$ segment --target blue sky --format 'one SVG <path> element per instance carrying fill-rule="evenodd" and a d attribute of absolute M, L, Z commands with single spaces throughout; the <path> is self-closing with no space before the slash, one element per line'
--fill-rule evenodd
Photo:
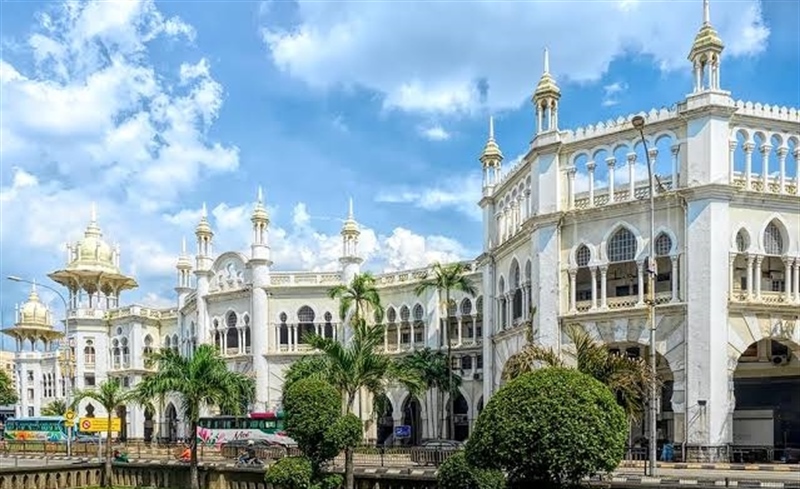
<path fill-rule="evenodd" d="M 0 2 L 0 207 L 0 273 L 42 278 L 65 262 L 64 242 L 77 239 L 87 223 L 91 201 L 97 201 L 100 224 L 111 242 L 121 242 L 123 271 L 134 273 L 142 286 L 127 299 L 162 304 L 172 302 L 173 266 L 183 235 L 193 249 L 193 229 L 204 201 L 210 210 L 217 251 L 248 247 L 249 212 L 259 184 L 263 186 L 271 214 L 275 269 L 332 269 L 340 252 L 339 229 L 351 196 L 364 231 L 362 247 L 372 270 L 422 266 L 431 261 L 473 257 L 480 246 L 478 155 L 485 141 L 489 113 L 496 115 L 496 132 L 508 163 L 526 150 L 535 123 L 529 97 L 541 73 L 543 48 L 549 45 L 552 71 L 561 85 L 560 126 L 568 128 L 675 103 L 691 90 L 687 53 L 702 19 L 702 0 L 590 2 L 228 2 L 199 0 L 191 2 Z M 739 99 L 797 107 L 800 100 L 800 3 L 793 1 L 711 1 L 712 21 L 726 43 L 721 85 Z M 0 285 L 0 303 L 8 324 L 14 303 L 25 298 L 26 288 L 4 281 Z"/>

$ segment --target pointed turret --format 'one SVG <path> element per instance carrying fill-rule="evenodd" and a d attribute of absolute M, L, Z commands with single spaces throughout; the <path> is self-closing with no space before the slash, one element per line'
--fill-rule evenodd
<path fill-rule="evenodd" d="M 201 216 L 200 220 L 195 229 L 195 233 L 197 244 L 196 271 L 200 272 L 210 270 L 212 263 L 212 242 L 214 234 L 208 220 L 208 214 L 205 202 L 202 205 Z"/>
<path fill-rule="evenodd" d="M 251 259 L 259 262 L 259 265 L 271 266 L 269 243 L 269 225 L 270 221 L 269 214 L 264 204 L 264 197 L 262 189 L 260 185 L 257 190 L 257 197 L 251 217 L 252 226 Z"/>
<path fill-rule="evenodd" d="M 536 88 L 532 97 L 532 101 L 535 107 L 537 115 L 537 134 L 558 130 L 558 120 L 557 116 L 558 104 L 561 94 L 560 90 L 554 78 L 550 73 L 549 51 L 546 47 L 544 50 L 543 73 Z"/>
<path fill-rule="evenodd" d="M 341 232 L 343 249 L 340 261 L 343 267 L 342 272 L 344 282 L 349 283 L 356 274 L 359 273 L 360 265 L 364 260 L 358 256 L 358 241 L 360 234 L 359 226 L 354 217 L 353 203 L 353 199 L 349 198 L 348 217 L 344 220 Z"/>
<path fill-rule="evenodd" d="M 693 63 L 694 79 L 694 93 L 710 90 L 720 90 L 720 79 L 719 75 L 721 54 L 724 49 L 724 44 L 718 33 L 711 24 L 710 17 L 710 0 L 703 0 L 703 22 L 696 36 L 687 59 Z"/>
<path fill-rule="evenodd" d="M 484 195 L 488 195 L 490 191 L 499 181 L 503 156 L 502 152 L 495 139 L 494 126 L 494 121 L 493 116 L 489 116 L 489 129 L 488 138 L 481 155 L 479 159 L 482 164 L 483 174 L 483 183 Z"/>
<path fill-rule="evenodd" d="M 186 238 L 184 237 L 181 244 L 181 250 L 176 264 L 176 268 L 178 272 L 178 282 L 176 289 L 179 295 L 185 292 L 188 292 L 191 287 L 191 281 L 192 263 L 187 250 Z"/>

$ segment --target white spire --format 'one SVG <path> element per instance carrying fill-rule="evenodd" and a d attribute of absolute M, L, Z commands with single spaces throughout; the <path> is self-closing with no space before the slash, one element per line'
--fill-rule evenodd
<path fill-rule="evenodd" d="M 494 138 L 494 125 L 493 116 L 490 115 L 489 120 L 489 139 L 493 140 Z"/>
<path fill-rule="evenodd" d="M 97 211 L 96 204 L 97 203 L 93 202 L 91 204 L 90 219 L 92 223 L 96 223 L 97 221 Z"/>
<path fill-rule="evenodd" d="M 710 0 L 703 0 L 703 24 L 706 25 L 710 25 Z"/>
<path fill-rule="evenodd" d="M 207 216 L 207 209 L 206 204 L 204 201 L 202 205 L 201 216 L 202 218 L 206 218 Z"/>
<path fill-rule="evenodd" d="M 182 246 L 181 251 L 183 255 L 185 255 L 187 254 L 187 250 L 186 239 L 184 235 L 182 238 Z"/>
<path fill-rule="evenodd" d="M 349 199 L 348 219 L 354 219 L 353 200 L 351 196 Z"/>
<path fill-rule="evenodd" d="M 545 47 L 544 50 L 544 59 L 543 64 L 544 62 L 543 71 L 545 73 L 549 73 L 549 64 L 550 66 L 549 59 L 549 51 L 547 47 Z"/>
<path fill-rule="evenodd" d="M 259 184 L 257 192 L 257 202 L 260 204 L 264 203 L 263 202 L 263 191 L 261 186 Z"/>

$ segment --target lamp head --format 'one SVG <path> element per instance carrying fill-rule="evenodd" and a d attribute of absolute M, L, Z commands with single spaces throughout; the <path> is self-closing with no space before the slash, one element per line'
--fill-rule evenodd
<path fill-rule="evenodd" d="M 634 128 L 640 131 L 642 130 L 645 124 L 645 120 L 643 116 L 639 115 L 635 115 L 631 120 L 631 122 Z"/>
<path fill-rule="evenodd" d="M 22 282 L 23 280 L 22 278 L 17 276 L 11 275 L 10 275 L 6 277 L 8 280 L 16 282 Z"/>

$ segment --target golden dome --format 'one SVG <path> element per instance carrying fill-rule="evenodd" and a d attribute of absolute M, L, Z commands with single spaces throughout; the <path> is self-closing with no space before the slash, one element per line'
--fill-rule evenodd
<path fill-rule="evenodd" d="M 49 310 L 40 300 L 34 284 L 27 301 L 20 306 L 17 327 L 28 327 L 51 328 L 51 319 Z"/>
<path fill-rule="evenodd" d="M 84 233 L 84 237 L 75 244 L 73 258 L 66 268 L 72 270 L 94 271 L 106 273 L 118 274 L 119 270 L 116 264 L 115 252 L 113 247 L 103 239 L 103 235 L 97 223 L 95 207 L 93 205 L 91 220 Z"/>
<path fill-rule="evenodd" d="M 213 236 L 213 232 L 207 218 L 207 210 L 206 205 L 204 202 L 202 208 L 201 218 L 195 229 L 195 233 L 197 237 L 204 236 Z"/>
<path fill-rule="evenodd" d="M 712 52 L 719 53 L 723 51 L 724 45 L 718 33 L 710 23 L 704 23 L 696 36 L 688 57 L 690 61 L 694 61 L 699 54 L 706 52 Z"/>
<path fill-rule="evenodd" d="M 535 102 L 548 98 L 560 99 L 560 89 L 552 75 L 549 72 L 549 50 L 545 47 L 544 54 L 544 62 L 543 73 L 534 92 L 532 99 Z"/>
<path fill-rule="evenodd" d="M 503 160 L 503 155 L 499 146 L 496 142 L 494 136 L 494 128 L 493 117 L 490 116 L 489 127 L 489 137 L 485 145 L 482 153 L 479 159 L 486 166 L 498 165 Z"/>
<path fill-rule="evenodd" d="M 192 268 L 192 263 L 190 258 L 187 252 L 186 242 L 185 237 L 182 241 L 182 249 L 181 253 L 178 258 L 176 266 L 178 270 L 184 269 L 188 270 Z"/>
<path fill-rule="evenodd" d="M 358 223 L 354 220 L 353 204 L 352 197 L 349 202 L 349 207 L 348 216 L 345 220 L 340 234 L 344 236 L 349 235 L 359 235 L 360 233 Z"/>

